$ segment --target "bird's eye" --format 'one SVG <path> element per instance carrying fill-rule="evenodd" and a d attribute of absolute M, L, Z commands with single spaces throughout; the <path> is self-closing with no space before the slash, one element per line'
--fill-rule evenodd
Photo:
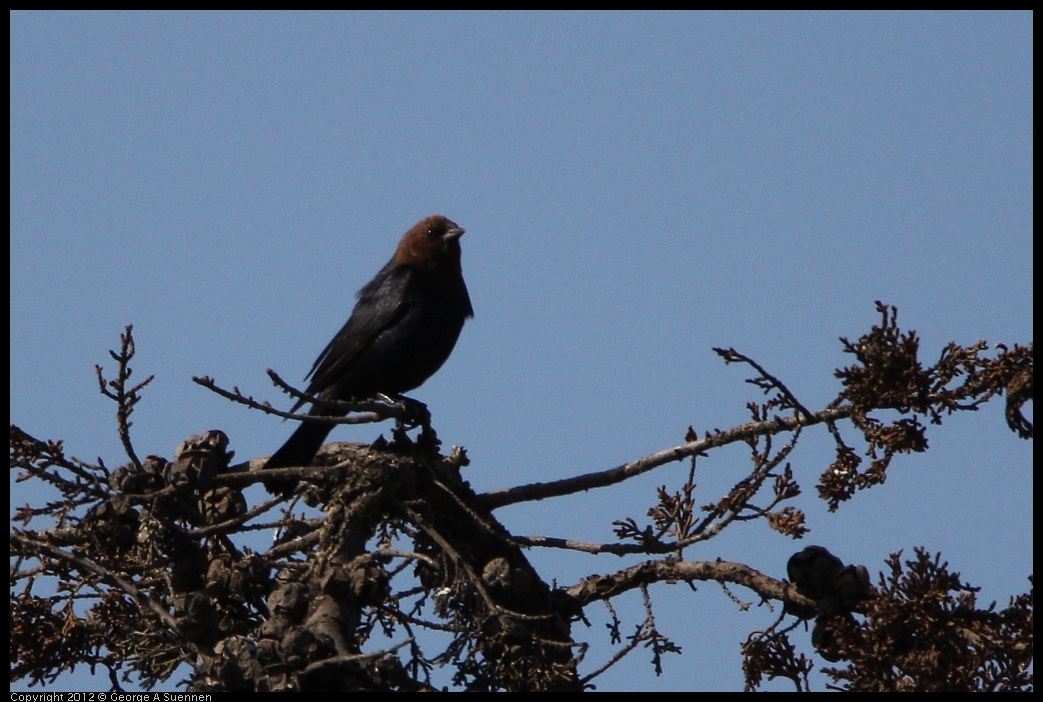
<path fill-rule="evenodd" d="M 438 237 L 439 235 L 438 230 L 435 228 L 429 228 L 426 233 L 427 233 L 428 238 L 432 238 L 433 239 Z"/>

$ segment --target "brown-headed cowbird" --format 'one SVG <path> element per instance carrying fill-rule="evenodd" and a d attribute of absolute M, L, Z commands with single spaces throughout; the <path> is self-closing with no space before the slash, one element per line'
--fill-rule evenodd
<path fill-rule="evenodd" d="M 418 387 L 443 365 L 455 345 L 465 321 L 474 314 L 462 273 L 460 239 L 464 230 L 442 215 L 432 215 L 418 222 L 402 238 L 390 261 L 357 294 L 357 302 L 346 324 L 321 353 L 309 374 L 307 394 L 329 401 L 365 400 L 381 394 L 396 395 Z M 309 465 L 335 424 L 321 421 L 304 421 L 288 440 L 265 464 L 265 468 Z M 287 494 L 295 485 L 291 481 L 266 481 L 269 492 Z M 341 413 L 334 408 L 313 405 L 308 414 L 314 416 L 336 416 Z M 292 411 L 304 404 L 300 399 Z"/>

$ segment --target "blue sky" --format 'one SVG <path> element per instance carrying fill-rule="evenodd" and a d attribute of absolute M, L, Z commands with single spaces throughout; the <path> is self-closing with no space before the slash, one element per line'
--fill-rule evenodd
<path fill-rule="evenodd" d="M 645 12 L 99 13 L 18 11 L 11 14 L 11 421 L 37 437 L 61 438 L 76 457 L 122 461 L 112 405 L 98 393 L 93 364 L 114 365 L 107 354 L 129 322 L 137 340 L 136 378 L 156 374 L 133 420 L 138 453 L 168 455 L 188 435 L 220 427 L 241 460 L 273 452 L 292 430 L 287 423 L 232 405 L 190 382 L 198 374 L 288 407 L 263 373 L 269 367 L 298 382 L 348 315 L 357 289 L 385 263 L 402 233 L 422 216 L 442 212 L 465 228 L 463 267 L 476 312 L 445 367 L 412 395 L 429 404 L 441 439 L 467 447 L 472 463 L 465 476 L 480 491 L 605 469 L 682 442 L 686 427 L 725 428 L 748 420 L 745 402 L 761 399 L 742 368 L 722 365 L 710 347 L 735 346 L 784 380 L 808 408 L 820 408 L 839 392 L 832 370 L 848 363 L 837 337 L 856 338 L 878 320 L 874 299 L 898 306 L 900 325 L 918 330 L 926 363 L 947 343 L 1032 341 L 1032 17 L 1030 13 L 685 13 Z M 930 431 L 930 453 L 896 459 L 886 483 L 829 516 L 813 497 L 815 479 L 829 460 L 829 441 L 811 435 L 792 459 L 812 533 L 797 543 L 755 524 L 737 526 L 686 554 L 690 560 L 735 559 L 781 578 L 789 554 L 816 543 L 877 573 L 890 552 L 920 545 L 938 551 L 991 602 L 1024 591 L 1032 568 L 1031 445 L 1008 432 L 999 403 Z M 741 614 L 719 587 L 653 589 L 658 621 L 684 650 L 657 679 L 642 652 L 596 681 L 602 690 L 726 690 L 741 688 L 739 646 L 749 631 L 768 626 L 776 615 L 758 607 Z M 688 467 L 676 463 L 611 490 L 502 509 L 498 515 L 513 533 L 612 542 L 611 520 L 643 517 L 661 483 L 677 490 Z M 571 585 L 580 575 L 626 567 L 630 560 L 534 550 L 530 555 L 547 579 Z M 700 462 L 700 500 L 714 501 L 749 470 L 747 453 L 731 447 Z M 592 643 L 588 671 L 611 653 L 600 623 L 575 635 Z M 384 427 L 338 428 L 332 439 L 371 441 Z M 104 689 L 76 671 L 53 690 Z M 619 609 L 639 623 L 638 597 Z M 13 486 L 12 505 L 35 497 Z"/>

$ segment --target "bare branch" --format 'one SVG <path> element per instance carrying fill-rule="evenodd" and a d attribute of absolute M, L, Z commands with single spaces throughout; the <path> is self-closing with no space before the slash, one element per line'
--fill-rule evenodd
<path fill-rule="evenodd" d="M 128 389 L 127 385 L 132 373 L 130 362 L 136 353 L 132 333 L 132 325 L 127 325 L 125 331 L 121 336 L 121 346 L 119 354 L 110 350 L 110 355 L 118 364 L 117 379 L 107 382 L 102 373 L 102 368 L 99 364 L 95 367 L 101 393 L 113 400 L 117 403 L 117 420 L 119 437 L 126 453 L 133 464 L 140 469 L 142 465 L 133 448 L 129 431 L 132 424 L 129 419 L 135 406 L 141 398 L 139 392 L 153 380 L 155 376 L 150 376 L 140 383 Z M 111 392 L 108 387 L 114 388 Z"/>
<path fill-rule="evenodd" d="M 803 418 L 785 417 L 751 423 L 709 435 L 704 438 L 659 451 L 631 462 L 609 470 L 590 473 L 548 483 L 536 483 L 484 493 L 478 496 L 484 506 L 493 509 L 520 502 L 532 501 L 561 496 L 616 484 L 666 464 L 704 453 L 710 449 L 738 442 L 744 442 L 756 437 L 787 432 L 825 422 L 830 422 L 850 416 L 852 409 L 846 406 L 825 410 Z"/>
<path fill-rule="evenodd" d="M 704 562 L 659 560 L 649 561 L 606 575 L 591 576 L 570 587 L 564 588 L 565 592 L 581 606 L 585 606 L 591 602 L 610 599 L 624 592 L 658 582 L 685 582 L 708 581 L 728 582 L 743 586 L 757 593 L 765 600 L 776 600 L 814 610 L 815 602 L 799 594 L 792 583 L 770 577 L 744 564 L 724 561 Z"/>
<path fill-rule="evenodd" d="M 407 410 L 404 405 L 397 403 L 392 404 L 376 401 L 347 403 L 343 402 L 331 402 L 319 399 L 294 390 L 295 395 L 306 401 L 325 407 L 340 408 L 350 412 L 359 412 L 363 414 L 339 415 L 313 415 L 277 410 L 267 402 L 257 401 L 253 397 L 244 395 L 236 388 L 229 390 L 219 387 L 213 379 L 207 376 L 193 376 L 193 382 L 225 398 L 253 409 L 284 418 L 300 421 L 308 419 L 316 419 L 341 424 L 357 424 L 378 422 L 390 418 L 399 418 L 406 415 Z M 276 384 L 290 388 L 270 369 L 268 373 Z"/>

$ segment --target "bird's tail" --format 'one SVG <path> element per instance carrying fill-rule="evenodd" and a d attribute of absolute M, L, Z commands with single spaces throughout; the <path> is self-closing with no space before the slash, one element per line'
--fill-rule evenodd
<path fill-rule="evenodd" d="M 270 457 L 263 468 L 268 469 L 310 465 L 312 461 L 328 435 L 336 425 L 332 423 L 319 421 L 304 421 L 278 451 Z M 292 479 L 273 479 L 264 482 L 268 493 L 286 495 L 292 492 L 298 481 Z"/>

